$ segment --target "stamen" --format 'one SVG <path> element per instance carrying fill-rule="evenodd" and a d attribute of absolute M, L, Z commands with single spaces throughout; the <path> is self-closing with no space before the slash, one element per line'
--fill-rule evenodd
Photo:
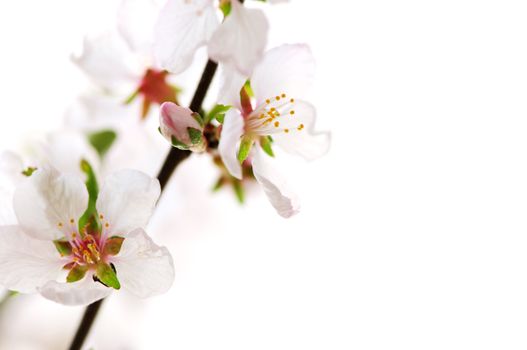
<path fill-rule="evenodd" d="M 275 127 L 278 127 L 279 126 L 279 122 L 277 120 L 274 124 Z"/>

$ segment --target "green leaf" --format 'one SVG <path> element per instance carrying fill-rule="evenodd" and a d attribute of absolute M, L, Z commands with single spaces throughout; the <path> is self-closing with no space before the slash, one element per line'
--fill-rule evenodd
<path fill-rule="evenodd" d="M 101 158 L 105 155 L 112 145 L 117 137 L 117 135 L 114 131 L 110 130 L 101 131 L 89 134 L 88 137 L 90 143 L 96 150 Z"/>
<path fill-rule="evenodd" d="M 110 265 L 103 263 L 99 263 L 96 267 L 95 275 L 99 281 L 105 285 L 105 286 L 113 288 L 117 290 L 121 287 L 115 271 Z"/>
<path fill-rule="evenodd" d="M 61 256 L 70 256 L 72 253 L 72 248 L 71 244 L 67 241 L 54 240 L 53 242 L 57 250 Z"/>
<path fill-rule="evenodd" d="M 233 178 L 232 184 L 236 197 L 240 204 L 243 204 L 245 200 L 245 193 L 244 189 L 242 185 L 242 182 L 238 179 Z"/>
<path fill-rule="evenodd" d="M 264 136 L 260 138 L 260 145 L 264 152 L 268 154 L 269 156 L 274 157 L 274 153 L 272 149 L 272 139 L 268 136 Z"/>
<path fill-rule="evenodd" d="M 191 127 L 188 127 L 187 130 L 192 144 L 194 145 L 200 143 L 202 140 L 202 131 Z"/>
<path fill-rule="evenodd" d="M 246 160 L 249 154 L 251 149 L 254 142 L 253 138 L 248 137 L 244 137 L 241 142 L 237 156 L 238 161 L 241 163 Z"/>
<path fill-rule="evenodd" d="M 171 137 L 172 146 L 176 147 L 176 148 L 184 150 L 188 150 L 190 148 L 187 145 L 180 141 L 174 136 Z"/>
<path fill-rule="evenodd" d="M 192 117 L 198 122 L 201 127 L 205 126 L 204 125 L 204 121 L 200 114 L 195 112 L 193 114 L 192 112 Z"/>
<path fill-rule="evenodd" d="M 113 236 L 107 240 L 105 245 L 104 248 L 104 253 L 108 255 L 117 255 L 120 251 L 124 238 L 122 237 L 117 236 Z"/>
<path fill-rule="evenodd" d="M 85 277 L 87 270 L 88 272 L 88 266 L 84 265 L 75 265 L 70 271 L 66 277 L 66 281 L 69 283 L 76 282 L 80 280 Z"/>
<path fill-rule="evenodd" d="M 89 196 L 88 207 L 79 220 L 78 228 L 81 235 L 83 235 L 85 230 L 88 226 L 95 230 L 99 230 L 100 227 L 98 215 L 96 208 L 96 202 L 98 195 L 99 190 L 98 185 L 94 171 L 89 162 L 83 159 L 81 162 L 81 170 L 85 173 L 87 178 L 85 183 L 88 191 Z"/>
<path fill-rule="evenodd" d="M 208 114 L 206 118 L 205 123 L 206 124 L 210 123 L 211 121 L 215 119 L 222 124 L 223 124 L 224 116 L 227 111 L 231 108 L 231 106 L 219 104 L 216 104 Z"/>
<path fill-rule="evenodd" d="M 22 171 L 22 174 L 28 177 L 29 177 L 38 169 L 35 167 L 28 167 Z"/>

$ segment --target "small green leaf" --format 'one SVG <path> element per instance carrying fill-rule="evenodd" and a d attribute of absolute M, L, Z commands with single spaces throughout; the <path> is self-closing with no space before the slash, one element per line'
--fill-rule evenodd
<path fill-rule="evenodd" d="M 98 280 L 106 286 L 113 288 L 117 290 L 121 287 L 115 271 L 110 265 L 103 263 L 99 263 L 96 268 L 95 276 L 96 276 Z"/>
<path fill-rule="evenodd" d="M 237 156 L 238 161 L 241 163 L 246 160 L 249 154 L 251 149 L 254 142 L 253 138 L 248 137 L 244 137 L 241 142 Z"/>
<path fill-rule="evenodd" d="M 242 182 L 238 179 L 233 178 L 232 184 L 236 197 L 240 204 L 243 204 L 245 200 L 245 193 L 244 189 L 242 185 Z"/>
<path fill-rule="evenodd" d="M 75 265 L 70 271 L 66 277 L 66 281 L 69 283 L 76 282 L 80 280 L 85 277 L 87 270 L 88 272 L 88 267 L 85 265 Z"/>
<path fill-rule="evenodd" d="M 101 131 L 89 134 L 88 137 L 90 143 L 96 150 L 101 158 L 105 155 L 112 145 L 116 139 L 117 135 L 114 131 L 110 130 Z"/>
<path fill-rule="evenodd" d="M 274 157 L 274 153 L 272 149 L 272 139 L 268 136 L 264 136 L 260 138 L 260 145 L 264 152 L 268 154 L 269 156 Z"/>
<path fill-rule="evenodd" d="M 208 114 L 206 118 L 205 123 L 206 124 L 210 123 L 211 121 L 215 119 L 222 124 L 223 124 L 224 116 L 227 111 L 231 108 L 231 106 L 219 104 L 216 104 Z"/>
<path fill-rule="evenodd" d="M 174 136 L 171 137 L 172 146 L 176 147 L 176 148 L 184 150 L 188 150 L 189 148 L 188 146 L 180 141 Z"/>
<path fill-rule="evenodd" d="M 94 230 L 98 230 L 100 226 L 99 225 L 99 220 L 96 207 L 96 203 L 99 189 L 95 174 L 89 162 L 83 159 L 81 162 L 81 169 L 86 175 L 86 182 L 85 182 L 88 192 L 89 196 L 88 207 L 79 220 L 78 227 L 80 234 L 83 235 L 86 228 L 89 226 Z"/>
<path fill-rule="evenodd" d="M 28 177 L 29 177 L 38 169 L 35 167 L 28 167 L 22 171 L 22 174 Z"/>
<path fill-rule="evenodd" d="M 53 242 L 57 250 L 61 256 L 70 256 L 72 253 L 72 248 L 71 244 L 67 241 L 54 240 Z"/>
<path fill-rule="evenodd" d="M 193 114 L 192 112 L 192 117 L 198 122 L 201 127 L 205 126 L 204 125 L 204 121 L 200 114 L 195 112 Z"/>
<path fill-rule="evenodd" d="M 110 255 L 117 255 L 120 251 L 124 238 L 122 237 L 117 236 L 113 236 L 107 240 L 105 245 L 104 248 L 104 253 Z"/>
<path fill-rule="evenodd" d="M 202 140 L 202 131 L 191 127 L 188 127 L 187 130 L 192 144 L 194 145 L 200 143 Z"/>

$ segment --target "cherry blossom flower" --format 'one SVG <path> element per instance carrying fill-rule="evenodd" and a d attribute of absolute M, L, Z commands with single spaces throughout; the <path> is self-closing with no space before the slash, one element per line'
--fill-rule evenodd
<path fill-rule="evenodd" d="M 82 224 L 91 198 L 84 183 L 76 176 L 60 173 L 50 166 L 35 171 L 29 178 L 24 179 L 15 191 L 13 203 L 18 223 L 13 225 L 0 226 L 0 284 L 8 289 L 25 293 L 38 292 L 46 298 L 67 305 L 85 305 L 107 296 L 114 290 L 123 289 L 139 297 L 147 297 L 163 293 L 168 290 L 173 282 L 174 272 L 172 259 L 166 248 L 157 246 L 148 236 L 144 230 L 160 193 L 159 182 L 136 170 L 123 170 L 108 176 L 98 196 L 95 206 L 98 226 L 91 221 L 87 224 Z"/>
<path fill-rule="evenodd" d="M 329 148 L 330 133 L 318 133 L 313 130 L 317 111 L 310 103 L 302 99 L 306 95 L 314 76 L 315 63 L 309 48 L 305 45 L 283 45 L 267 52 L 260 63 L 256 66 L 250 80 L 250 85 L 255 97 L 250 98 L 245 88 L 240 91 L 246 79 L 227 68 L 227 72 L 233 73 L 225 80 L 220 101 L 233 107 L 225 115 L 219 146 L 219 152 L 226 167 L 233 176 L 241 179 L 242 172 L 240 163 L 252 155 L 253 172 L 257 180 L 263 187 L 272 204 L 281 216 L 288 217 L 298 212 L 298 202 L 295 195 L 289 189 L 286 180 L 273 168 L 272 159 L 274 155 L 272 147 L 277 146 L 289 153 L 311 160 L 317 158 L 326 153 Z"/>
<path fill-rule="evenodd" d="M 263 12 L 258 9 L 251 9 L 244 6 L 237 0 L 230 0 L 231 12 L 220 25 L 218 18 L 218 8 L 213 0 L 169 0 L 161 12 L 155 29 L 154 46 L 154 54 L 160 66 L 174 73 L 180 73 L 190 65 L 198 48 L 207 45 L 209 57 L 214 61 L 230 64 L 243 74 L 249 75 L 263 53 L 267 42 L 268 22 Z"/>
<path fill-rule="evenodd" d="M 141 117 L 145 120 L 153 105 L 158 105 L 166 101 L 176 102 L 177 90 L 170 81 L 168 72 L 155 66 L 152 57 L 147 54 L 147 50 L 143 49 L 138 52 L 132 49 L 119 32 L 113 30 L 94 36 L 85 38 L 82 53 L 72 57 L 73 62 L 82 70 L 93 83 L 106 93 L 114 94 L 118 98 L 120 103 L 130 103 L 137 98 L 141 98 Z"/>

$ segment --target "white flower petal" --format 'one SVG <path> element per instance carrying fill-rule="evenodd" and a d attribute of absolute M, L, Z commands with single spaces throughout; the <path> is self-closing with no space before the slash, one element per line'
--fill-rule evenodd
<path fill-rule="evenodd" d="M 196 0 L 192 1 L 180 0 L 168 0 L 161 12 L 155 27 L 154 44 L 154 55 L 158 63 L 162 68 L 174 73 L 179 73 L 185 70 L 192 62 L 195 53 L 198 48 L 205 45 L 216 29 L 219 23 L 216 10 L 211 0 Z"/>
<path fill-rule="evenodd" d="M 300 98 L 304 97 L 311 87 L 314 78 L 315 66 L 315 62 L 310 49 L 306 44 L 287 44 L 272 49 L 265 53 L 264 57 L 255 68 L 251 78 L 251 86 L 257 99 L 258 104 L 262 103 L 267 99 L 284 93 L 290 98 Z"/>
<path fill-rule="evenodd" d="M 48 299 L 64 305 L 75 306 L 88 305 L 109 295 L 112 293 L 112 289 L 105 286 L 98 282 L 95 282 L 92 278 L 92 274 L 88 273 L 82 280 L 72 283 L 52 281 L 45 284 L 39 291 L 42 296 Z"/>
<path fill-rule="evenodd" d="M 116 269 L 118 278 L 123 288 L 135 295 L 139 297 L 144 298 L 164 293 L 172 286 L 174 279 L 174 268 L 171 255 L 165 247 L 160 247 L 155 244 L 142 229 L 137 229 L 130 233 L 125 239 L 123 243 L 119 254 L 112 259 Z"/>
<path fill-rule="evenodd" d="M 253 170 L 256 179 L 262 186 L 269 200 L 279 215 L 285 218 L 288 218 L 299 212 L 299 202 L 297 196 L 289 189 L 287 181 L 275 169 L 272 165 L 272 159 L 257 147 L 255 150 L 252 162 Z"/>
<path fill-rule="evenodd" d="M 273 134 L 273 138 L 276 144 L 288 153 L 298 155 L 308 160 L 313 160 L 320 157 L 328 152 L 330 145 L 330 132 L 315 132 L 314 127 L 316 116 L 316 112 L 315 107 L 305 101 L 297 100 L 294 105 L 295 114 L 292 116 L 285 116 L 287 123 L 284 119 L 280 119 L 281 123 L 284 127 L 288 127 L 289 122 L 290 132 L 288 133 L 280 132 L 282 133 Z M 301 131 L 297 128 L 302 125 Z"/>
<path fill-rule="evenodd" d="M 50 167 L 44 167 L 34 172 L 32 176 L 24 180 L 16 190 L 14 196 L 14 209 L 19 222 L 26 233 L 37 239 L 52 240 L 61 238 L 65 236 L 64 232 L 69 233 L 76 231 L 78 220 L 87 208 L 88 200 L 88 193 L 84 183 L 77 177 L 66 174 L 62 174 Z"/>
<path fill-rule="evenodd" d="M 24 179 L 24 175 L 22 173 L 24 167 L 21 158 L 13 152 L 5 151 L 0 154 L 0 225 L 12 225 L 17 224 L 17 221 L 13 206 L 13 196 L 17 185 Z"/>
<path fill-rule="evenodd" d="M 84 178 L 85 174 L 81 169 L 80 164 L 83 159 L 88 161 L 96 171 L 99 169 L 99 157 L 94 148 L 89 143 L 86 135 L 78 131 L 70 129 L 65 129 L 53 132 L 47 135 L 46 142 L 36 144 L 33 151 L 37 160 L 36 167 L 47 166 L 51 166 L 64 174 L 69 174 L 74 175 L 80 178 Z"/>
<path fill-rule="evenodd" d="M 98 197 L 96 206 L 99 213 L 104 216 L 103 225 L 107 222 L 109 226 L 107 230 L 113 235 L 124 236 L 134 229 L 146 226 L 155 206 L 157 200 L 160 194 L 160 186 L 158 181 L 139 171 L 126 169 L 116 172 L 107 177 Z"/>
<path fill-rule="evenodd" d="M 211 38 L 208 45 L 208 52 L 210 57 L 215 61 L 232 65 L 244 75 L 249 76 L 257 62 L 261 59 L 267 43 L 267 37 L 269 25 L 263 12 L 258 9 L 250 9 L 243 6 L 237 1 L 231 1 L 232 9 L 229 15 L 216 31 Z"/>
<path fill-rule="evenodd" d="M 119 34 L 112 31 L 97 36 L 84 39 L 84 46 L 81 55 L 72 57 L 73 62 L 77 64 L 82 71 L 96 84 L 104 89 L 114 92 L 119 92 L 129 94 L 136 88 L 139 83 L 143 69 L 138 60 L 129 49 L 127 45 Z"/>
<path fill-rule="evenodd" d="M 227 169 L 231 174 L 233 176 L 239 179 L 242 179 L 242 171 L 241 166 L 237 158 L 237 147 L 244 130 L 244 120 L 240 113 L 237 109 L 231 108 L 225 115 L 223 124 L 221 134 L 218 150 L 222 160 Z"/>
<path fill-rule="evenodd" d="M 145 58 L 152 55 L 152 48 L 154 35 L 153 30 L 163 4 L 160 0 L 122 0 L 119 6 L 117 20 L 118 26 L 118 30 L 133 52 L 139 54 Z"/>
<path fill-rule="evenodd" d="M 241 111 L 240 91 L 244 85 L 247 79 L 244 75 L 240 74 L 232 65 L 226 64 L 221 64 L 222 72 L 222 84 L 218 96 L 217 100 L 219 104 L 234 106 Z"/>
<path fill-rule="evenodd" d="M 0 285 L 12 290 L 24 293 L 29 293 L 36 292 L 37 288 L 43 285 L 48 281 L 56 279 L 59 275 L 65 262 L 61 259 L 59 254 L 51 241 L 36 240 L 27 235 L 17 226 L 0 226 Z"/>

